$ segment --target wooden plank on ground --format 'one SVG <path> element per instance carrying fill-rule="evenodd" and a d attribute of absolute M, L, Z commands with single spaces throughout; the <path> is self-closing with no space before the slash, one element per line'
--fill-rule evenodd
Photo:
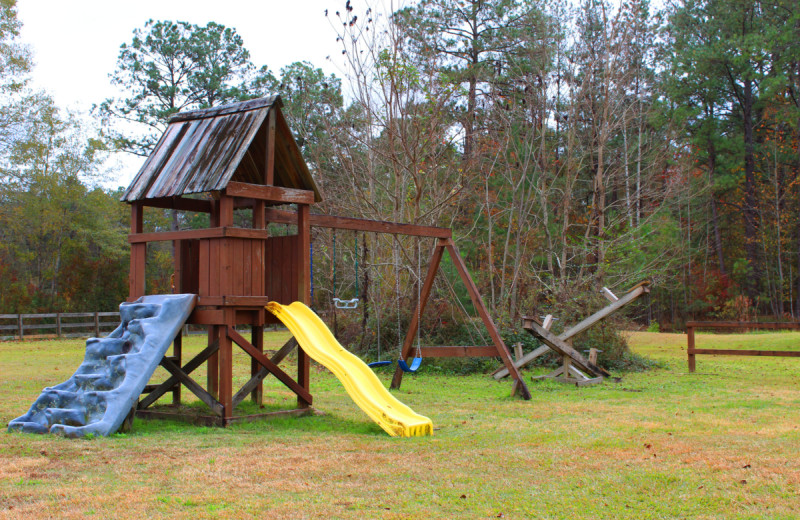
<path fill-rule="evenodd" d="M 639 284 L 625 295 L 621 298 L 605 307 L 557 336 L 561 341 L 566 341 L 587 329 L 622 307 L 633 301 L 643 294 L 649 292 L 649 287 L 645 284 Z M 547 348 L 543 349 L 541 346 L 514 363 L 516 367 L 521 368 L 547 352 Z M 509 375 L 509 373 L 506 367 L 501 367 L 493 373 L 493 377 L 498 380 Z M 552 323 L 552 316 L 548 314 L 545 320 L 545 329 L 550 330 L 548 325 Z"/>

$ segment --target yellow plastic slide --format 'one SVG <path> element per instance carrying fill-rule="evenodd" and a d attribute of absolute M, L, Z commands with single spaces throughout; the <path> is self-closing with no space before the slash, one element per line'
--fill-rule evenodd
<path fill-rule="evenodd" d="M 389 393 L 371 369 L 357 357 L 342 347 L 321 319 L 309 308 L 301 302 L 295 302 L 287 306 L 271 301 L 266 308 L 285 324 L 303 349 L 310 357 L 330 370 L 339 379 L 354 402 L 373 420 L 390 435 L 405 437 L 431 435 L 433 429 L 431 420 L 416 413 Z"/>

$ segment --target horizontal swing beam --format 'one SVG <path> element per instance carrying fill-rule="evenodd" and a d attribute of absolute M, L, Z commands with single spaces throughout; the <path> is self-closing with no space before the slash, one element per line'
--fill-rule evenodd
<path fill-rule="evenodd" d="M 317 227 L 391 234 L 398 234 L 434 238 L 450 238 L 452 234 L 451 230 L 447 228 L 390 222 L 339 216 L 310 214 L 310 227 Z M 265 218 L 267 222 L 283 224 L 297 224 L 297 212 L 271 208 L 265 210 Z"/>

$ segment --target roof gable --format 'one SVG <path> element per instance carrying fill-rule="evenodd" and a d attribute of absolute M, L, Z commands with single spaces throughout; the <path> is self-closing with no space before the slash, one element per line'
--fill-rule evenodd
<path fill-rule="evenodd" d="M 179 113 L 172 117 L 163 135 L 122 197 L 125 202 L 223 190 L 231 180 L 264 185 L 267 159 L 267 141 L 270 111 L 275 111 L 275 152 L 273 185 L 314 191 L 316 201 L 322 200 L 320 194 L 280 111 L 282 103 L 278 95 L 208 109 Z"/>

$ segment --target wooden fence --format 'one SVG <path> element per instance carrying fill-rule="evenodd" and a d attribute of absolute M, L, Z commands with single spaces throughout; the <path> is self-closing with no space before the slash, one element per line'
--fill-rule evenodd
<path fill-rule="evenodd" d="M 757 329 L 780 330 L 800 330 L 800 323 L 792 322 L 692 322 L 686 322 L 687 332 L 687 343 L 688 366 L 689 372 L 695 372 L 695 356 L 699 354 L 712 355 L 762 356 L 795 357 L 800 357 L 800 350 L 786 351 L 762 350 L 727 349 L 695 349 L 695 329 L 699 328 L 708 329 L 726 329 L 753 330 Z"/>
<path fill-rule="evenodd" d="M 120 312 L 89 312 L 87 313 L 56 313 L 34 314 L 0 314 L 0 340 L 54 338 L 99 337 L 112 331 L 120 324 Z"/>

